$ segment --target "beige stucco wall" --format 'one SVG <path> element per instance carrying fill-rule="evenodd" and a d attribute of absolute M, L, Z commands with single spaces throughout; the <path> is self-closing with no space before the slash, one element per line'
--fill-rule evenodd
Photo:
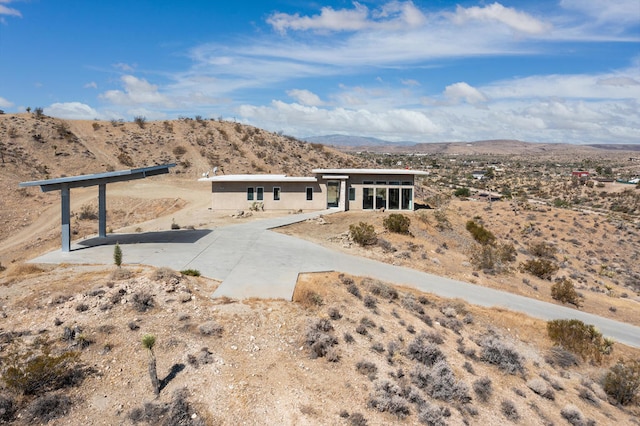
<path fill-rule="evenodd" d="M 375 189 L 380 188 L 384 189 L 388 204 L 390 187 L 399 189 L 402 197 L 402 189 L 411 187 L 410 211 L 414 207 L 414 175 L 410 174 L 404 175 L 391 174 L 387 175 L 373 174 L 352 174 L 345 180 L 343 176 L 333 179 L 327 174 L 325 180 L 318 174 L 316 182 L 289 182 L 285 180 L 278 182 L 250 182 L 244 181 L 226 182 L 220 181 L 212 183 L 212 210 L 249 210 L 254 203 L 262 203 L 265 210 L 321 210 L 327 208 L 327 182 L 335 181 L 340 183 L 340 209 L 351 210 L 363 210 L 363 188 L 374 188 L 374 209 L 375 207 Z M 254 187 L 254 200 L 247 200 L 247 187 Z M 257 200 L 257 187 L 261 187 L 265 190 L 263 200 Z M 280 187 L 280 201 L 274 200 L 273 187 Z M 311 187 L 313 191 L 313 197 L 311 201 L 306 200 L 306 187 Z M 349 200 L 349 187 L 355 188 L 355 200 Z"/>
<path fill-rule="evenodd" d="M 248 211 L 254 203 L 263 203 L 265 210 L 320 210 L 326 208 L 326 195 L 325 191 L 326 185 L 314 182 L 212 182 L 212 210 L 243 210 Z M 254 187 L 254 201 L 247 200 L 247 187 Z M 257 187 L 265 188 L 263 200 L 257 200 Z M 313 190 L 313 201 L 306 200 L 306 190 L 310 186 Z M 280 200 L 274 200 L 274 187 L 280 187 Z"/>

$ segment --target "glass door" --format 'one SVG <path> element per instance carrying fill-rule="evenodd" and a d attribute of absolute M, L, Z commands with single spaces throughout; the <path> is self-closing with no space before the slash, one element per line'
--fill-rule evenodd
<path fill-rule="evenodd" d="M 335 207 L 339 207 L 339 199 L 340 193 L 339 195 L 340 182 L 336 181 L 328 181 L 327 184 L 327 208 Z"/>

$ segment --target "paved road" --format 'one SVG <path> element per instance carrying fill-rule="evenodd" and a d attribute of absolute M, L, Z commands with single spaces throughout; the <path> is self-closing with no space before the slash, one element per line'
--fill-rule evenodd
<path fill-rule="evenodd" d="M 54 251 L 32 261 L 38 263 L 78 263 L 113 264 L 113 246 L 117 241 L 123 249 L 123 263 L 128 264 L 144 264 L 169 267 L 176 270 L 197 269 L 205 276 L 222 281 L 213 297 L 227 296 L 238 299 L 251 298 L 279 298 L 291 300 L 299 273 L 330 271 L 338 271 L 359 276 L 365 276 L 412 287 L 444 297 L 463 299 L 476 305 L 502 307 L 547 320 L 554 319 L 577 319 L 596 326 L 604 335 L 631 346 L 640 347 L 640 328 L 565 307 L 430 274 L 350 255 L 335 251 L 304 240 L 270 231 L 271 229 L 333 212 L 325 211 L 260 220 L 206 230 L 188 230 L 155 232 L 134 234 L 113 234 L 103 239 L 93 238 L 73 245 L 70 253 Z"/>

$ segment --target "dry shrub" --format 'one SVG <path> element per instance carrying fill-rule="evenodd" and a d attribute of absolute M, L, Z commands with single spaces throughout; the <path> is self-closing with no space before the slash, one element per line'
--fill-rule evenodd
<path fill-rule="evenodd" d="M 447 424 L 445 420 L 446 414 L 448 414 L 447 410 L 443 408 L 425 401 L 425 403 L 421 405 L 420 410 L 418 414 L 418 419 L 420 422 L 429 426 L 446 426 Z"/>
<path fill-rule="evenodd" d="M 387 380 L 384 380 L 376 383 L 374 393 L 371 394 L 368 403 L 369 407 L 374 408 L 381 412 L 387 412 L 396 416 L 400 419 L 403 419 L 410 414 L 409 402 L 402 396 L 402 389 L 397 385 Z"/>
<path fill-rule="evenodd" d="M 22 263 L 9 268 L 7 272 L 7 277 L 21 277 L 27 275 L 38 274 L 46 271 L 39 266 L 34 264 L 26 263 Z"/>
<path fill-rule="evenodd" d="M 332 334 L 333 327 L 328 319 L 318 319 L 307 327 L 307 330 L 305 336 L 305 344 L 310 350 L 310 355 L 312 359 L 327 356 L 333 346 L 338 344 L 338 339 Z"/>
<path fill-rule="evenodd" d="M 318 293 L 312 290 L 305 288 L 303 288 L 294 292 L 293 301 L 299 303 L 306 308 L 317 307 L 323 305 L 323 300 L 322 296 Z"/>
<path fill-rule="evenodd" d="M 570 279 L 562 278 L 552 285 L 551 290 L 551 295 L 554 300 L 557 300 L 564 304 L 564 303 L 568 303 L 573 305 L 577 308 L 581 308 L 581 299 L 578 293 L 575 289 L 573 282 Z"/>
<path fill-rule="evenodd" d="M 550 280 L 554 274 L 558 271 L 559 268 L 557 264 L 550 260 L 546 259 L 531 259 L 527 261 L 520 264 L 520 271 L 528 273 L 542 279 Z"/>
<path fill-rule="evenodd" d="M 383 225 L 385 229 L 389 231 L 394 233 L 405 234 L 409 234 L 410 222 L 411 224 L 410 218 L 402 214 L 392 213 L 387 217 L 383 219 Z"/>
<path fill-rule="evenodd" d="M 111 280 L 120 281 L 125 280 L 131 278 L 134 274 L 129 270 L 125 268 L 119 267 L 115 269 L 114 269 L 110 275 Z"/>
<path fill-rule="evenodd" d="M 208 321 L 198 326 L 200 334 L 207 336 L 221 337 L 224 330 L 223 326 L 213 321 Z"/>
<path fill-rule="evenodd" d="M 13 418 L 17 407 L 15 402 L 13 398 L 4 395 L 0 395 L 0 423 L 9 423 Z"/>
<path fill-rule="evenodd" d="M 579 409 L 575 405 L 569 404 L 561 409 L 561 415 L 570 425 L 575 426 L 587 426 L 590 422 L 584 419 L 583 415 Z"/>
<path fill-rule="evenodd" d="M 500 407 L 503 415 L 509 420 L 513 422 L 519 422 L 520 416 L 514 403 L 510 400 L 503 400 Z"/>
<path fill-rule="evenodd" d="M 603 384 L 603 388 L 607 395 L 619 404 L 624 405 L 632 404 L 637 397 L 638 391 L 640 388 L 640 359 L 625 361 L 620 359 L 615 366 L 611 367 L 604 378 Z"/>
<path fill-rule="evenodd" d="M 148 292 L 143 290 L 139 290 L 133 294 L 131 301 L 135 309 L 139 312 L 146 312 L 154 307 L 154 299 L 152 294 Z"/>
<path fill-rule="evenodd" d="M 375 245 L 377 241 L 377 237 L 373 225 L 369 224 L 365 222 L 360 222 L 358 225 L 352 224 L 349 227 L 349 235 L 352 240 L 356 243 L 361 246 Z"/>
<path fill-rule="evenodd" d="M 362 360 L 356 364 L 356 371 L 361 374 L 365 375 L 371 380 L 375 380 L 377 372 L 378 372 L 378 368 L 375 363 L 370 362 Z"/>
<path fill-rule="evenodd" d="M 526 383 L 529 388 L 535 393 L 547 399 L 551 400 L 555 400 L 555 394 L 552 388 L 542 379 L 538 378 L 535 378 L 530 380 Z"/>
<path fill-rule="evenodd" d="M 487 402 L 491 396 L 493 391 L 491 379 L 486 376 L 481 378 L 480 378 L 473 382 L 473 389 L 476 395 L 481 402 Z"/>
<path fill-rule="evenodd" d="M 4 360 L 8 366 L 1 377 L 7 388 L 21 395 L 37 395 L 77 384 L 83 380 L 85 373 L 79 363 L 79 354 L 75 352 L 67 352 L 53 357 L 45 346 L 43 354 L 35 355 L 29 353 L 20 355 L 14 354 Z"/>
<path fill-rule="evenodd" d="M 65 416 L 71 410 L 72 402 L 68 396 L 61 394 L 47 394 L 33 400 L 27 407 L 25 411 L 27 420 L 32 424 L 45 424 L 52 420 Z"/>
<path fill-rule="evenodd" d="M 547 242 L 541 241 L 543 242 L 539 242 L 533 243 L 529 245 L 529 253 L 534 256 L 539 258 L 554 259 L 557 252 L 557 247 Z"/>
<path fill-rule="evenodd" d="M 545 357 L 545 361 L 549 364 L 553 366 L 557 365 L 560 368 L 564 369 L 578 365 L 578 360 L 574 353 L 568 351 L 562 347 L 557 345 L 552 347 L 549 351 L 547 356 Z"/>
<path fill-rule="evenodd" d="M 524 373 L 523 359 L 515 349 L 507 344 L 501 341 L 496 337 L 486 337 L 481 343 L 482 349 L 480 359 L 488 363 L 496 366 L 501 370 L 510 374 Z"/>
<path fill-rule="evenodd" d="M 425 391 L 430 397 L 448 402 L 453 402 L 466 403 L 471 400 L 468 387 L 464 382 L 457 380 L 449 364 L 444 360 L 439 360 L 430 367 L 418 364 L 416 364 L 410 374 L 413 383 L 419 388 Z"/>
<path fill-rule="evenodd" d="M 549 337 L 558 345 L 580 356 L 585 360 L 590 359 L 596 362 L 601 362 L 602 356 L 610 354 L 613 349 L 613 340 L 603 337 L 601 333 L 592 325 L 588 325 L 576 319 L 570 320 L 553 320 L 547 322 L 547 332 Z"/>
<path fill-rule="evenodd" d="M 154 281 L 160 281 L 167 282 L 174 279 L 178 280 L 182 277 L 179 273 L 170 268 L 166 267 L 158 267 L 151 273 L 150 278 Z"/>
<path fill-rule="evenodd" d="M 446 356 L 431 339 L 425 332 L 421 332 L 408 346 L 406 352 L 407 358 L 417 361 L 426 366 L 431 366 L 440 361 L 446 360 Z"/>
<path fill-rule="evenodd" d="M 398 291 L 394 288 L 379 281 L 375 281 L 370 285 L 369 289 L 372 294 L 390 300 L 394 300 L 398 299 Z"/>

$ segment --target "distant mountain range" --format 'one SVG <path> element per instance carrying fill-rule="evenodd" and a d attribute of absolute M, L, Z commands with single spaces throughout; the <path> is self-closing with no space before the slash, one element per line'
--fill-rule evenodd
<path fill-rule="evenodd" d="M 423 143 L 412 141 L 406 141 L 394 142 L 370 137 L 339 135 L 330 135 L 302 138 L 308 142 L 329 145 L 348 152 L 361 151 L 401 153 L 416 152 L 424 153 L 475 154 L 502 153 L 546 152 L 571 149 L 625 151 L 640 151 L 640 144 L 597 144 L 579 145 L 556 143 L 548 143 L 526 142 L 515 140 L 489 140 L 466 142 L 445 142 Z"/>

